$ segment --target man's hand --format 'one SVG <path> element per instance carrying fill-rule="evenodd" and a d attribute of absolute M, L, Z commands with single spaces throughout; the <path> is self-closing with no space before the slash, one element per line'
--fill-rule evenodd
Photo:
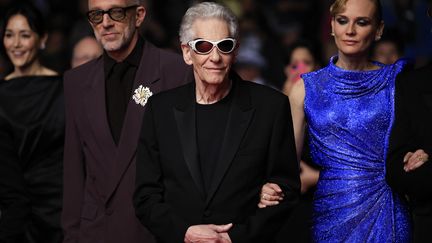
<path fill-rule="evenodd" d="M 408 152 L 404 157 L 403 163 L 405 164 L 404 166 L 404 170 L 407 172 L 413 171 L 414 170 L 422 165 L 426 162 L 428 161 L 429 156 L 424 150 L 420 149 L 418 150 L 416 150 L 413 154 L 412 152 Z"/>
<path fill-rule="evenodd" d="M 232 242 L 228 234 L 229 233 L 224 232 L 226 233 L 220 233 L 220 235 L 222 239 L 220 242 L 221 243 L 232 243 Z"/>
<path fill-rule="evenodd" d="M 216 225 L 212 224 L 204 225 L 198 225 L 190 226 L 187 231 L 185 235 L 185 240 L 184 238 L 185 243 L 231 243 L 230 237 L 227 232 L 232 227 L 232 223 L 224 225 Z"/>

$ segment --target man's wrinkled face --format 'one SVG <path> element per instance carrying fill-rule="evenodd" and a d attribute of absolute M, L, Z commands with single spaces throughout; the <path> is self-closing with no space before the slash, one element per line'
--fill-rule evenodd
<path fill-rule="evenodd" d="M 228 78 L 228 74 L 235 59 L 235 50 L 228 53 L 222 53 L 215 45 L 209 53 L 201 54 L 194 51 L 188 44 L 182 46 L 183 56 L 186 63 L 193 66 L 196 81 L 213 85 L 217 85 L 229 79 Z M 215 42 L 231 37 L 230 34 L 228 24 L 223 20 L 215 18 L 208 19 L 197 19 L 192 26 L 195 37 L 194 39 L 202 39 Z"/>

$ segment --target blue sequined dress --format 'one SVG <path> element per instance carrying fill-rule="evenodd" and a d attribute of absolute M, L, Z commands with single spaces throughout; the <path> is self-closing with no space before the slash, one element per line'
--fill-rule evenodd
<path fill-rule="evenodd" d="M 403 201 L 391 189 L 385 182 L 385 165 L 390 129 L 393 123 L 395 78 L 405 65 L 405 61 L 399 61 L 392 65 L 386 65 L 379 63 L 374 64 L 381 67 L 377 70 L 365 71 L 352 71 L 341 69 L 334 64 L 338 57 L 332 57 L 329 65 L 322 69 L 302 76 L 305 84 L 305 114 L 308 127 L 311 155 L 314 161 L 322 167 L 319 180 L 314 198 L 313 237 L 315 242 L 408 242 L 410 237 L 410 227 L 408 211 Z"/>

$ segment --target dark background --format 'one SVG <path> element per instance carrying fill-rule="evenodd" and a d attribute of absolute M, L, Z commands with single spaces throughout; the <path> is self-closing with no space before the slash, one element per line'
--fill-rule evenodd
<path fill-rule="evenodd" d="M 222 0 L 216 2 L 221 2 L 230 7 L 239 18 L 240 24 L 242 60 L 258 64 L 262 70 L 262 76 L 267 82 L 276 87 L 280 87 L 285 79 L 283 69 L 290 46 L 299 40 L 305 40 L 315 43 L 319 48 L 324 64 L 328 62 L 329 57 L 337 53 L 330 35 L 330 20 L 328 8 L 334 0 Z M 73 46 L 81 37 L 92 34 L 92 30 L 85 17 L 87 9 L 87 0 L 31 0 L 43 12 L 47 21 L 49 36 L 47 47 L 42 53 L 42 62 L 47 66 L 61 73 L 70 68 L 70 59 Z M 422 66 L 432 61 L 432 21 L 426 15 L 427 8 L 432 5 L 430 0 L 382 0 L 384 21 L 386 25 L 384 37 L 393 39 L 401 45 L 405 57 L 411 58 L 416 61 L 416 66 Z M 145 0 L 143 2 L 147 9 L 147 13 L 144 25 L 141 31 L 145 37 L 156 45 L 160 47 L 179 51 L 178 29 L 181 18 L 188 7 L 196 1 L 184 0 Z M 10 67 L 5 58 L 0 56 L 0 78 L 4 77 Z M 0 14 L 4 13 L 10 4 L 14 4 L 18 0 L 0 0 Z"/>

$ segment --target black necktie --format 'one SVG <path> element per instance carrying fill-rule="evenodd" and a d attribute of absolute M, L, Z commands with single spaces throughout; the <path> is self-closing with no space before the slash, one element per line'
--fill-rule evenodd
<path fill-rule="evenodd" d="M 125 62 L 121 62 L 115 64 L 109 77 L 106 83 L 107 87 L 106 90 L 107 110 L 108 118 L 113 138 L 116 144 L 118 144 L 120 137 L 127 106 L 127 104 L 123 86 L 123 79 L 125 75 L 129 68 L 129 64 Z"/>

